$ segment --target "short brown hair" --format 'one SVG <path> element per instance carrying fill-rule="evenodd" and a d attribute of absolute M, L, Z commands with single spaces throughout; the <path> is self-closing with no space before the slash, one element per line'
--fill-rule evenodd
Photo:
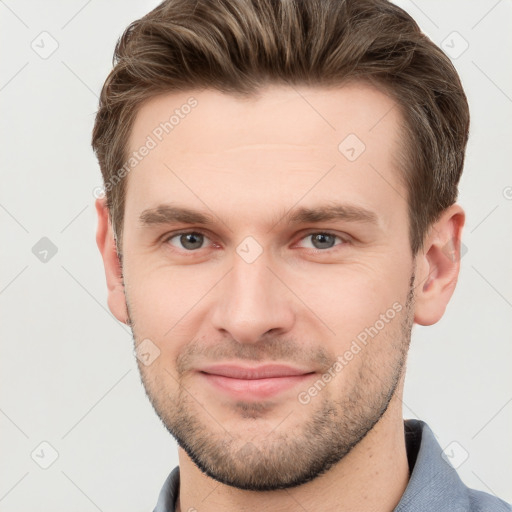
<path fill-rule="evenodd" d="M 116 44 L 114 55 L 114 66 L 102 89 L 92 137 L 92 145 L 99 161 L 104 183 L 110 185 L 126 161 L 128 139 L 138 110 L 145 100 L 166 92 L 210 88 L 235 95 L 255 95 L 265 84 L 287 84 L 326 87 L 341 85 L 349 81 L 369 81 L 391 96 L 400 107 L 404 121 L 404 161 L 400 174 L 408 194 L 409 236 L 413 256 L 423 245 L 424 236 L 443 211 L 456 201 L 469 129 L 469 108 L 459 77 L 449 58 L 421 32 L 415 21 L 402 9 L 385 0 L 169 0 L 163 2 L 148 14 L 130 24 Z M 126 176 L 106 190 L 107 203 L 119 251 L 124 215 Z"/>

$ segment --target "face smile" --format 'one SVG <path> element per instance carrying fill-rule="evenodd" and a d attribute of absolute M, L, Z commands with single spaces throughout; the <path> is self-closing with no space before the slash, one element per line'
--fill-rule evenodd
<path fill-rule="evenodd" d="M 399 113 L 387 96 L 365 85 L 328 90 L 305 89 L 301 97 L 293 89 L 276 87 L 263 91 L 258 99 L 242 100 L 210 90 L 193 93 L 198 106 L 138 164 L 128 177 L 123 242 L 123 268 L 125 304 L 136 345 L 149 338 L 161 353 L 149 366 L 138 362 L 144 388 L 156 412 L 191 460 L 210 477 L 240 489 L 265 490 L 292 487 L 314 479 L 345 457 L 376 426 L 393 402 L 403 373 L 414 315 L 414 265 L 408 238 L 408 210 L 396 160 L 400 150 Z M 141 106 L 128 144 L 138 148 L 163 115 L 185 101 L 191 93 L 176 93 L 155 98 Z M 365 345 L 345 356 L 362 333 L 375 331 Z M 386 323 L 380 320 L 393 304 L 401 305 Z M 303 393 L 315 398 L 306 403 L 297 398 Z"/>
<path fill-rule="evenodd" d="M 315 373 L 284 365 L 273 365 L 269 364 L 252 368 L 235 364 L 209 365 L 199 371 L 199 376 L 208 386 L 213 386 L 220 391 L 240 400 L 255 401 L 266 399 L 304 384 Z"/>

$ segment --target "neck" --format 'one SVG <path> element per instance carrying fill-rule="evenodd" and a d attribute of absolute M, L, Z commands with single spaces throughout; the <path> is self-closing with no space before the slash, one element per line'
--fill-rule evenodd
<path fill-rule="evenodd" d="M 330 470 L 304 485 L 288 489 L 262 492 L 240 490 L 220 483 L 202 473 L 183 450 L 179 448 L 180 482 L 179 498 L 177 502 L 177 512 L 196 510 L 203 512 L 214 512 L 220 510 L 228 512 L 235 511 L 258 512 L 262 510 L 272 510 L 276 512 L 295 511 L 299 508 L 305 510 L 321 510 L 327 512 L 391 512 L 396 507 L 408 483 L 409 471 L 405 442 L 401 405 L 401 390 L 397 389 L 387 411 L 373 428 L 357 446 Z"/>

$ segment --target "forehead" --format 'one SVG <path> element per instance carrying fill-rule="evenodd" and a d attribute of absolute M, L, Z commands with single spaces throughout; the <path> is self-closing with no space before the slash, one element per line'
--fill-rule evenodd
<path fill-rule="evenodd" d="M 316 202 L 321 198 L 342 199 L 346 196 L 352 202 L 385 209 L 393 202 L 405 197 L 405 191 L 401 188 L 397 163 L 402 146 L 399 129 L 402 118 L 397 104 L 387 95 L 366 84 L 352 84 L 337 88 L 322 88 L 270 86 L 260 91 L 256 97 L 242 98 L 209 89 L 165 94 L 150 99 L 138 111 L 129 139 L 129 153 L 140 153 L 128 175 L 126 208 L 137 212 L 181 197 L 199 207 L 209 203 L 221 209 L 227 204 L 244 206 L 247 210 L 261 203 L 263 196 L 280 210 L 299 200 Z M 145 146 L 151 149 L 141 151 Z"/>
<path fill-rule="evenodd" d="M 365 83 L 352 83 L 338 88 L 327 88 L 272 85 L 258 91 L 256 95 L 244 98 L 209 89 L 162 94 L 146 101 L 139 109 L 129 137 L 129 148 L 133 150 L 140 146 L 147 135 L 151 135 L 159 142 L 166 142 L 158 139 L 173 139 L 176 143 L 173 150 L 177 153 L 194 152 L 208 152 L 233 149 L 244 144 L 253 146 L 254 151 L 258 151 L 257 144 L 291 145 L 294 151 L 301 149 L 305 152 L 311 151 L 313 144 L 324 151 L 329 147 L 336 150 L 341 134 L 354 133 L 363 141 L 373 142 L 372 131 L 377 130 L 380 139 L 383 133 L 396 124 L 400 117 L 398 105 L 388 95 Z"/>

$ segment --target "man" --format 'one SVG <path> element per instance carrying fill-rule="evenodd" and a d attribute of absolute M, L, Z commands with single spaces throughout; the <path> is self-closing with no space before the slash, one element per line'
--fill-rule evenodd
<path fill-rule="evenodd" d="M 469 127 L 468 103 L 452 64 L 403 10 L 383 0 L 216 0 L 175 0 L 165 2 L 129 27 L 116 45 L 116 63 L 103 88 L 92 141 L 102 169 L 106 199 L 97 200 L 98 223 L 97 240 L 104 262 L 112 314 L 132 328 L 142 382 L 155 411 L 179 445 L 179 463 L 165 483 L 154 511 L 317 510 L 327 511 L 512 510 L 496 497 L 468 489 L 442 456 L 440 447 L 425 422 L 403 419 L 401 407 L 407 353 L 413 324 L 432 325 L 441 319 L 457 282 L 464 211 L 456 201 Z"/>

